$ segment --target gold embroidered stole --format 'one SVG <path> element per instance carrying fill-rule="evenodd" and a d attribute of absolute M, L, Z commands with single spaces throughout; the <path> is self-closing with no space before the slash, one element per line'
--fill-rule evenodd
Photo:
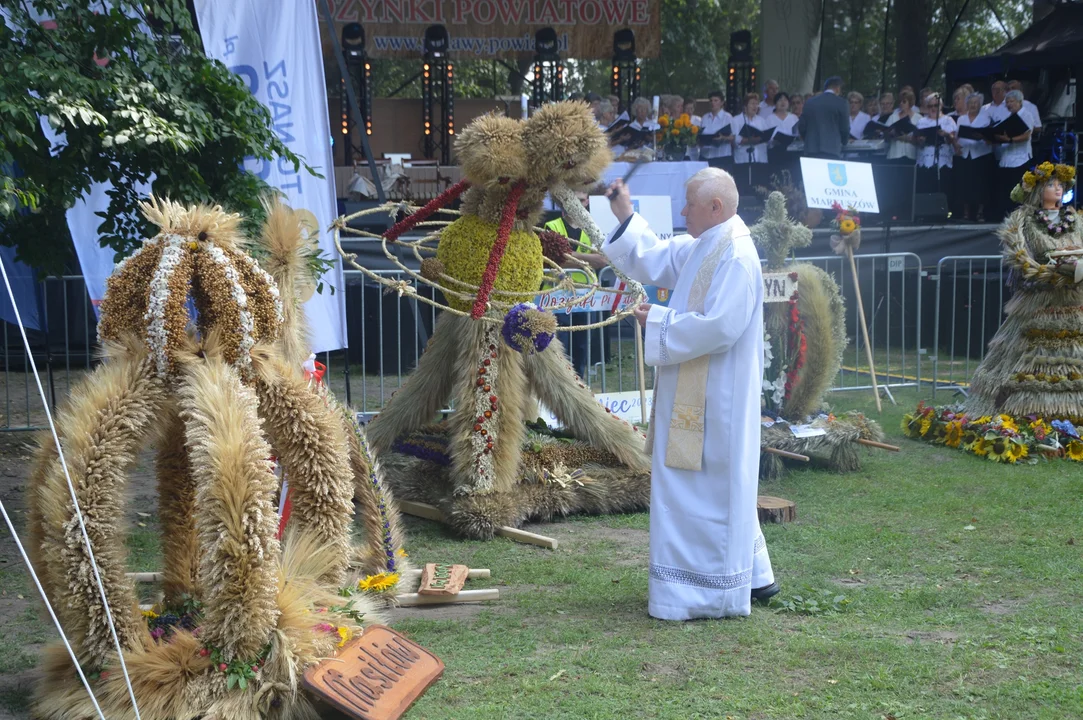
<path fill-rule="evenodd" d="M 671 468 L 698 471 L 702 470 L 705 406 L 710 355 L 703 355 L 680 364 L 664 460 L 666 466 Z M 724 237 L 717 239 L 698 269 L 690 290 L 686 306 L 686 312 L 704 313 L 707 295 L 716 270 L 724 253 L 731 245 L 733 231 L 731 226 Z M 646 446 L 647 453 L 653 452 L 653 447 L 658 388 L 657 383 L 654 389 L 650 426 Z M 664 331 L 659 342 L 665 343 Z"/>

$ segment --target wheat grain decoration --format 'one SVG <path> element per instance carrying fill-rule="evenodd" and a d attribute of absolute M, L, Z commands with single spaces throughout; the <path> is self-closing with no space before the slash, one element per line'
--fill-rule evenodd
<path fill-rule="evenodd" d="M 419 209 L 390 204 L 341 218 L 333 226 L 341 255 L 370 281 L 411 301 L 428 303 L 442 310 L 429 344 L 412 374 L 366 429 L 383 485 L 397 494 L 440 507 L 452 528 L 468 537 L 491 538 L 496 527 L 576 512 L 600 512 L 607 508 L 644 509 L 649 495 L 649 463 L 642 434 L 598 403 L 591 390 L 566 361 L 553 314 L 534 305 L 536 297 L 561 312 L 589 302 L 602 289 L 592 268 L 547 238 L 544 243 L 537 227 L 547 193 L 560 203 L 596 247 L 605 240 L 574 194 L 595 187 L 612 158 L 587 104 L 568 102 L 547 104 L 525 122 L 490 113 L 477 119 L 456 136 L 456 150 L 465 178 Z M 597 461 L 568 468 L 551 461 L 543 473 L 529 472 L 539 431 L 534 417 L 525 417 L 537 398 L 554 412 L 568 435 L 598 449 Z M 392 278 L 364 267 L 341 248 L 344 235 L 374 238 L 402 275 Z M 645 296 L 642 286 L 623 276 L 623 307 L 604 321 L 566 328 L 570 331 L 587 331 L 622 321 Z M 374 213 L 396 214 L 405 209 L 408 214 L 380 237 L 352 227 L 352 222 Z M 430 427 L 450 399 L 455 409 L 439 426 Z M 444 299 L 416 292 L 414 282 L 440 291 Z M 421 271 L 402 262 L 400 251 L 413 255 Z M 461 212 L 448 211 L 446 205 L 461 196 Z"/>
<path fill-rule="evenodd" d="M 142 208 L 160 232 L 114 269 L 102 304 L 99 332 L 105 351 L 102 363 L 75 389 L 58 414 L 57 428 L 143 719 L 184 720 L 191 718 L 308 718 L 314 711 L 298 683 L 306 666 L 333 655 L 343 639 L 382 619 L 380 609 L 404 584 L 397 579 L 406 567 L 402 533 L 389 489 L 372 482 L 372 465 L 352 417 L 320 386 L 304 379 L 299 362 L 306 335 L 301 304 L 311 292 L 311 224 L 303 214 L 269 199 L 267 226 L 253 246 L 240 235 L 239 217 L 212 206 L 188 207 L 154 198 Z M 29 490 L 32 549 L 47 591 L 108 718 L 134 717 L 55 444 L 44 438 L 36 455 Z M 148 445 L 156 451 L 164 572 L 163 599 L 151 609 L 140 609 L 127 569 L 123 522 L 128 468 Z M 47 650 L 34 705 L 35 716 L 57 720 L 95 714 L 63 651 Z M 276 457 L 292 488 L 293 517 L 280 541 L 276 502 L 280 484 L 272 457 Z M 351 542 L 354 494 L 362 510 L 363 546 Z M 383 573 L 379 595 L 356 591 L 364 575 Z M 351 562 L 364 557 L 363 573 L 351 571 Z"/>

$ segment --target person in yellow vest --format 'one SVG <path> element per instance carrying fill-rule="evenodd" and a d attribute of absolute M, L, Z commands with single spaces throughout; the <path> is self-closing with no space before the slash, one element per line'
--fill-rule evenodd
<path fill-rule="evenodd" d="M 591 331 L 563 332 L 559 334 L 562 342 L 576 372 L 581 378 L 586 379 L 589 364 L 595 362 L 605 362 L 601 329 Z M 566 215 L 561 216 L 545 224 L 544 228 L 568 238 L 575 257 L 589 264 L 592 268 L 599 270 L 609 264 L 600 253 L 583 252 L 590 249 L 590 242 L 581 229 L 573 226 Z M 556 312 L 558 321 L 562 326 L 585 325 L 598 321 L 599 313 L 593 312 Z M 576 283 L 588 283 L 588 278 L 585 273 L 574 266 L 570 266 L 568 273 Z M 589 208 L 589 194 L 580 191 L 577 196 L 584 208 Z"/>

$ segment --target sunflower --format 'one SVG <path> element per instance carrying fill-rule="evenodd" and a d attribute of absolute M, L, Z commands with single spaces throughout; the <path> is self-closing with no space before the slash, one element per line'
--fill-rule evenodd
<path fill-rule="evenodd" d="M 1077 462 L 1083 462 L 1083 441 L 1077 440 L 1071 440 L 1066 447 L 1066 455 L 1068 459 Z"/>
<path fill-rule="evenodd" d="M 931 415 L 927 415 L 921 418 L 919 433 L 921 437 L 925 437 L 929 431 L 931 427 L 933 419 Z"/>
<path fill-rule="evenodd" d="M 369 592 L 382 592 L 393 588 L 398 582 L 400 577 L 398 573 L 388 573 L 386 572 L 368 576 L 358 581 L 358 589 Z"/>
<path fill-rule="evenodd" d="M 963 430 L 962 423 L 958 421 L 951 421 L 946 426 L 944 436 L 944 444 L 949 447 L 954 448 L 958 448 L 963 438 Z"/>
<path fill-rule="evenodd" d="M 1011 463 L 1015 463 L 1027 457 L 1029 453 L 1028 447 L 1025 443 L 1019 442 L 1012 442 L 1009 446 L 1009 460 Z"/>
<path fill-rule="evenodd" d="M 840 221 L 839 228 L 844 235 L 848 235 L 854 232 L 857 226 L 853 219 L 846 217 Z"/>
<path fill-rule="evenodd" d="M 1013 431 L 1014 432 L 1018 432 L 1018 427 L 1013 418 L 1007 415 L 1001 414 L 999 417 L 1001 428 Z"/>
<path fill-rule="evenodd" d="M 979 437 L 967 445 L 966 449 L 972 452 L 979 457 L 984 457 L 989 454 L 992 443 L 984 438 Z"/>
<path fill-rule="evenodd" d="M 1013 444 L 1009 439 L 999 437 L 985 443 L 988 449 L 986 456 L 989 460 L 997 462 L 1013 462 L 1011 448 Z"/>

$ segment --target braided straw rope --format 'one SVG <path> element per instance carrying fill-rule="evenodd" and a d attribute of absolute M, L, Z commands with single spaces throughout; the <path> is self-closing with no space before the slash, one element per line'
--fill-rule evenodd
<path fill-rule="evenodd" d="M 346 252 L 341 244 L 343 232 L 353 236 L 380 240 L 385 257 L 407 276 L 417 282 L 441 291 L 446 296 L 470 303 L 475 299 L 478 288 L 443 273 L 439 275 L 439 282 L 424 277 L 404 264 L 388 247 L 389 241 L 386 237 L 350 227 L 348 223 L 363 217 L 380 213 L 414 212 L 418 209 L 403 202 L 386 204 L 337 218 L 331 227 L 336 248 L 344 261 L 373 281 L 390 290 L 462 317 L 470 317 L 469 311 L 462 311 L 417 293 L 408 281 L 386 278 L 357 263 L 355 254 Z M 599 288 L 597 276 L 587 263 L 569 255 L 568 260 L 587 275 L 588 283 L 577 283 L 564 276 L 564 269 L 545 257 L 545 274 L 551 283 L 555 273 L 558 282 L 537 292 L 543 296 L 559 291 L 588 290 L 584 295 L 560 303 L 569 312 L 573 306 L 587 304 Z M 610 291 L 632 297 L 632 301 L 606 319 L 585 325 L 575 325 L 560 330 L 587 331 L 611 325 L 632 314 L 633 309 L 647 297 L 641 285 L 626 278 L 620 271 L 615 269 L 618 276 L 631 289 Z M 449 221 L 427 220 L 416 224 L 415 228 L 425 228 L 433 230 L 417 240 L 396 240 L 394 244 L 410 248 L 418 261 L 425 259 L 421 252 L 435 252 L 429 245 L 439 241 L 439 231 L 448 225 Z M 596 247 L 604 237 L 595 223 L 577 201 L 570 204 L 582 210 L 574 219 Z M 491 298 L 489 306 L 503 314 L 489 313 L 478 319 L 495 324 L 503 324 L 503 315 L 515 305 Z M 492 296 L 519 296 L 523 293 L 493 289 Z M 459 211 L 441 210 L 446 214 L 460 215 Z M 584 216 L 588 219 L 585 223 L 578 219 Z M 558 189 L 554 189 L 553 196 L 557 197 Z"/>

